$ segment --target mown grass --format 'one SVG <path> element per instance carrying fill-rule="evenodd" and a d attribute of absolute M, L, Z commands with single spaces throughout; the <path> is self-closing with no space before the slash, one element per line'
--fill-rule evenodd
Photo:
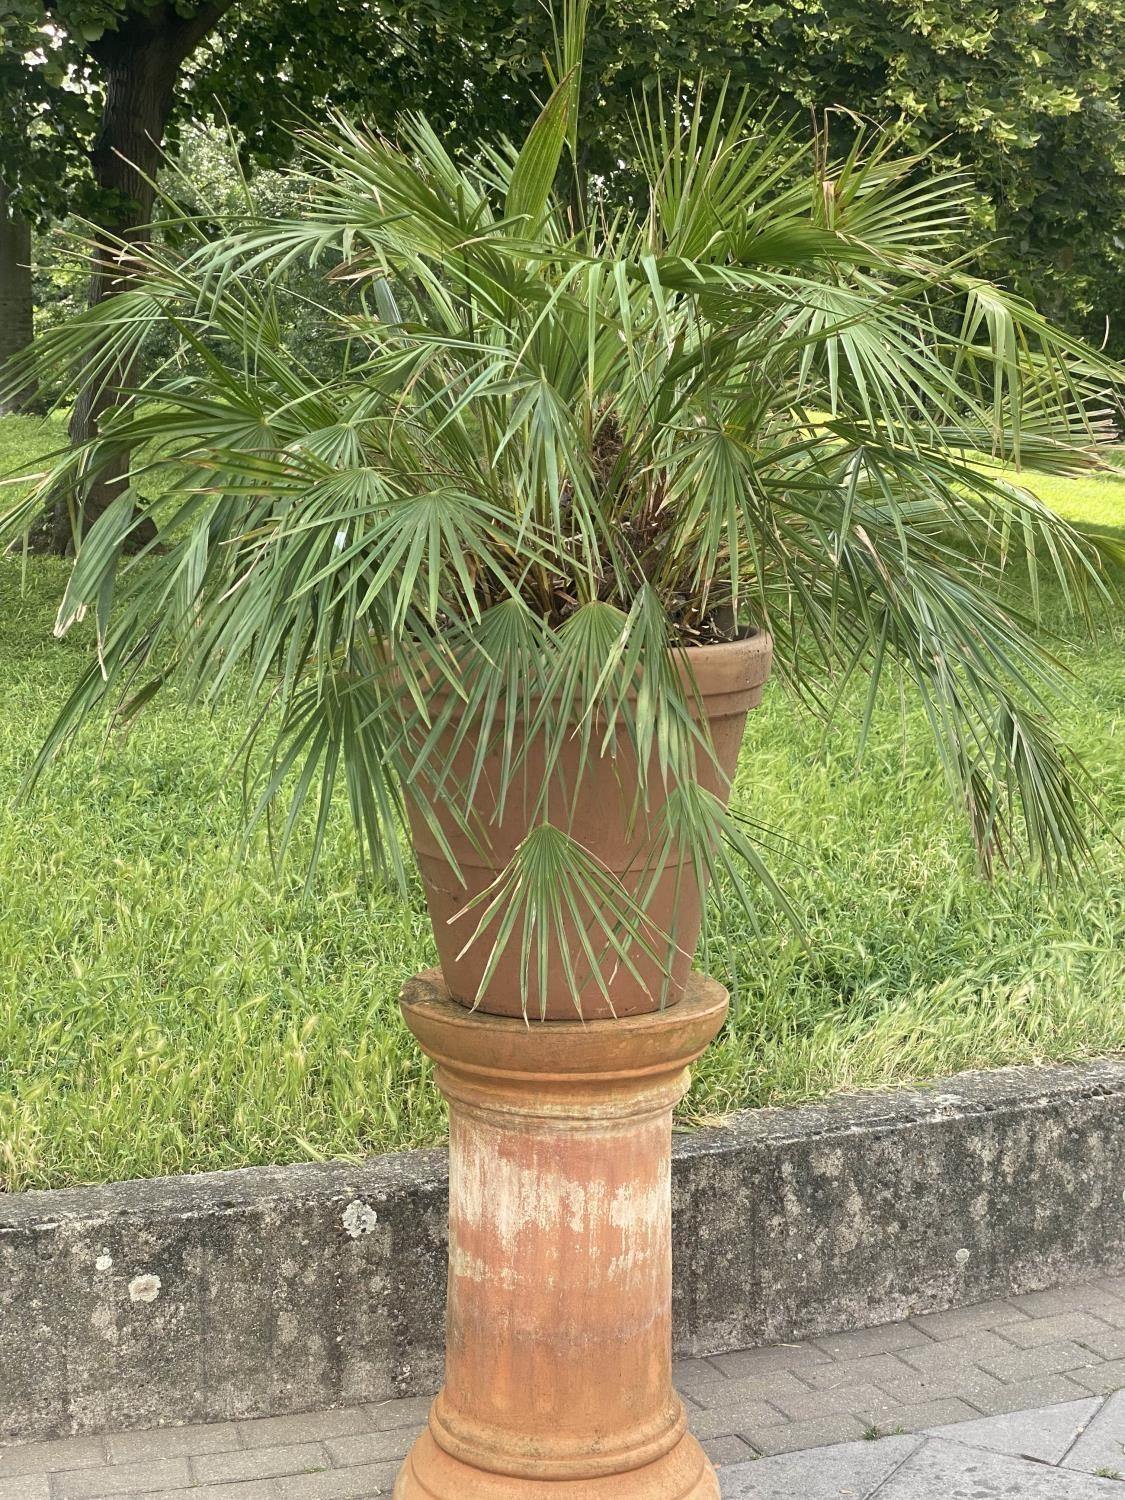
<path fill-rule="evenodd" d="M 357 883 L 351 837 L 339 817 L 311 900 L 302 901 L 298 872 L 277 881 L 264 839 L 239 856 L 240 790 L 221 776 L 239 732 L 236 705 L 212 716 L 169 699 L 106 750 L 91 735 L 23 805 L 11 801 L 52 714 L 91 648 L 87 634 L 55 642 L 49 630 L 66 571 L 60 562 L 0 558 L 0 1182 L 10 1190 L 317 1157 L 356 1156 L 440 1140 L 444 1117 L 394 1003 L 402 978 L 433 960 L 421 893 L 408 904 Z M 710 1120 L 739 1107 L 814 1098 L 842 1088 L 906 1083 L 969 1067 L 1068 1059 L 1125 1049 L 1125 853 L 1109 831 L 1097 839 L 1098 867 L 1051 898 L 1022 876 L 983 883 L 913 711 L 903 732 L 897 701 L 883 704 L 864 766 L 855 766 L 853 728 L 842 722 L 828 735 L 773 691 L 750 724 L 737 793 L 749 812 L 785 840 L 781 871 L 809 929 L 807 948 L 783 931 L 738 931 L 721 961 L 739 978 L 739 1012 L 698 1069 L 683 1121 Z M 1076 670 L 1078 701 L 1062 712 L 1071 741 L 1097 775 L 1110 828 L 1125 837 L 1125 623 L 1106 609 L 1089 641 L 1048 600 L 1062 655 Z M 1076 518 L 1125 528 L 1125 482 L 1036 481 L 1045 498 Z M 32 458 L 54 438 L 39 422 L 6 418 L 0 425 L 0 473 Z"/>

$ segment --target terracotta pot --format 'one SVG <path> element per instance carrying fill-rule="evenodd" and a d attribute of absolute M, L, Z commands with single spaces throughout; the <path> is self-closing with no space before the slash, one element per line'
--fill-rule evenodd
<path fill-rule="evenodd" d="M 619 1021 L 567 1022 L 529 1027 L 523 1021 L 470 1012 L 450 1001 L 437 971 L 411 980 L 402 994 L 403 1017 L 430 1058 L 450 1112 L 449 1268 L 445 1383 L 395 1485 L 394 1500 L 720 1500 L 716 1473 L 692 1434 L 671 1380 L 671 1117 L 688 1083 L 688 1068 L 721 1027 L 729 1000 L 717 982 L 691 974 L 681 1005 Z"/>
<path fill-rule="evenodd" d="M 544 779 L 542 746 L 531 744 L 521 769 L 522 782 L 509 792 L 502 821 L 496 818 L 501 749 L 489 750 L 472 813 L 473 837 L 468 836 L 437 795 L 429 803 L 462 873 L 460 882 L 434 833 L 408 797 L 414 844 L 445 981 L 454 1000 L 473 1005 L 489 960 L 494 937 L 487 932 L 463 951 L 480 919 L 481 907 L 466 908 L 493 884 L 529 831 L 522 786 L 539 789 Z M 478 1004 L 487 1013 L 554 1020 L 623 1017 L 675 1004 L 682 995 L 701 925 L 703 893 L 690 867 L 677 860 L 664 868 L 644 909 L 652 924 L 649 943 L 663 956 L 659 963 L 638 947 L 631 954 L 639 979 L 621 964 L 605 977 L 608 1001 L 595 975 L 578 969 L 576 986 L 569 983 L 559 952 L 550 951 L 547 995 L 538 993 L 535 952 L 530 965 L 531 993 L 525 995 L 518 928 Z M 666 795 L 655 772 L 649 777 L 650 805 L 646 814 L 629 820 L 639 776 L 627 743 L 614 755 L 590 755 L 575 795 L 580 753 L 577 743 L 564 749 L 554 775 L 560 824 L 634 894 L 652 881 L 650 853 Z M 744 641 L 696 648 L 687 653 L 695 686 L 687 695 L 708 725 L 718 767 L 705 755 L 700 756 L 700 781 L 726 803 L 737 764 L 747 713 L 758 704 L 772 661 L 772 641 L 760 633 Z M 475 748 L 470 735 L 454 757 L 454 775 L 467 776 Z M 577 971 L 583 950 L 577 934 L 564 929 L 564 941 Z M 605 938 L 592 918 L 587 926 L 595 952 L 605 951 Z"/>

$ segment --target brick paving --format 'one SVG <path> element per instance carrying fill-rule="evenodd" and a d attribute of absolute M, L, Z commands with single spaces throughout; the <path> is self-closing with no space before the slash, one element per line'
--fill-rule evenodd
<path fill-rule="evenodd" d="M 1064 1290 L 1036 1293 L 793 1344 L 679 1361 L 674 1372 L 694 1429 L 720 1469 L 725 1500 L 779 1500 L 799 1493 L 805 1500 L 951 1500 L 1017 1496 L 1024 1500 L 1125 1500 L 1125 1277 L 1105 1277 Z M 319 1412 L 0 1447 L 0 1500 L 108 1500 L 126 1496 L 160 1500 L 361 1500 L 389 1493 L 402 1458 L 425 1419 L 429 1398 L 417 1398 Z"/>

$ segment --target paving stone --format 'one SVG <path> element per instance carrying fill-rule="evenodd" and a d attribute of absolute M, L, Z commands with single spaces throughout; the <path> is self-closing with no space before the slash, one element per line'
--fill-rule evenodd
<path fill-rule="evenodd" d="M 1035 1463 L 973 1449 L 941 1439 L 931 1438 L 903 1463 L 878 1492 L 878 1500 L 1116 1500 L 1120 1493 L 1111 1481 L 1101 1480 Z"/>
<path fill-rule="evenodd" d="M 1060 1405 L 1017 1411 L 1002 1415 L 931 1428 L 933 1435 L 1009 1456 L 1034 1459 L 1049 1464 L 1059 1464 L 1102 1405 L 1096 1397 Z"/>
<path fill-rule="evenodd" d="M 831 1361 L 822 1366 L 810 1367 L 802 1371 L 801 1376 L 814 1390 L 830 1390 L 849 1385 L 855 1386 L 877 1384 L 891 1391 L 899 1382 L 917 1379 L 917 1373 L 894 1355 L 881 1354 L 859 1359 Z"/>
<path fill-rule="evenodd" d="M 1113 1302 L 1117 1298 L 1125 1298 L 1125 1280 L 1121 1281 L 1123 1290 L 1116 1295 L 1099 1280 L 1063 1288 L 1053 1289 L 1013 1296 L 1006 1300 L 1035 1319 L 1083 1310 L 1097 1312 L 1098 1308 Z"/>
<path fill-rule="evenodd" d="M 1101 1336 L 1114 1336 L 1104 1323 L 1087 1311 L 1077 1311 L 1005 1326 L 1003 1332 L 1005 1337 L 1021 1348 L 1033 1348 L 1043 1344 L 1074 1340 L 1095 1348 L 1089 1339 Z M 1125 1343 L 1118 1334 L 1119 1342 Z"/>
<path fill-rule="evenodd" d="M 321 1444 L 308 1443 L 284 1446 L 258 1447 L 233 1452 L 196 1456 L 191 1461 L 191 1469 L 197 1483 L 222 1484 L 232 1481 L 271 1478 L 275 1476 L 307 1473 L 329 1469 L 331 1464 L 327 1449 Z"/>
<path fill-rule="evenodd" d="M 724 1468 L 720 1474 L 723 1500 L 792 1500 L 797 1495 L 811 1500 L 835 1500 L 839 1496 L 854 1500 L 869 1500 L 881 1484 L 914 1453 L 919 1445 L 917 1439 L 900 1437 L 871 1442 L 857 1442 L 816 1449 L 810 1452 L 787 1454 Z"/>
<path fill-rule="evenodd" d="M 687 1385 L 701 1382 L 706 1383 L 714 1383 L 721 1377 L 723 1372 L 710 1362 L 710 1358 L 693 1357 L 673 1360 L 672 1377 L 673 1385 L 679 1388 L 681 1382 Z"/>
<path fill-rule="evenodd" d="M 1015 1354 L 1022 1358 L 1024 1354 L 994 1330 L 980 1330 L 939 1341 L 928 1341 L 924 1346 L 903 1348 L 901 1352 L 901 1359 L 916 1369 L 932 1372 L 954 1369 L 968 1368 L 975 1364 L 983 1364 L 990 1359 L 999 1360 Z"/>
<path fill-rule="evenodd" d="M 204 1484 L 184 1490 L 145 1491 L 144 1500 L 279 1500 L 279 1493 L 271 1479 L 258 1479 L 228 1484 Z"/>
<path fill-rule="evenodd" d="M 111 1463 L 152 1462 L 174 1457 L 228 1451 L 240 1447 L 240 1439 L 236 1425 L 228 1422 L 147 1430 L 108 1435 L 105 1440 Z"/>
<path fill-rule="evenodd" d="M 1125 1388 L 1125 1359 L 1100 1365 L 1094 1365 L 1087 1369 L 1073 1371 L 1069 1378 L 1084 1388 L 1096 1394 L 1109 1395 Z"/>
<path fill-rule="evenodd" d="M 976 1413 L 974 1408 L 959 1398 L 950 1397 L 907 1407 L 891 1399 L 872 1414 L 872 1424 L 880 1436 L 908 1433 L 917 1433 L 942 1424 L 956 1424 L 973 1419 Z"/>
<path fill-rule="evenodd" d="M 1098 1363 L 1097 1358 L 1089 1351 L 1069 1341 L 1065 1341 L 1026 1350 L 1013 1350 L 1008 1354 L 995 1357 L 986 1356 L 980 1359 L 981 1368 L 1005 1382 L 1023 1381 L 1038 1376 L 1082 1370 Z"/>
<path fill-rule="evenodd" d="M 1008 1385 L 996 1382 L 996 1391 L 991 1394 L 986 1391 L 971 1394 L 966 1397 L 986 1415 L 998 1415 L 1046 1406 L 1065 1404 L 1082 1399 L 1089 1393 L 1079 1378 L 1085 1373 L 1079 1371 L 1069 1375 L 1054 1375 Z"/>
<path fill-rule="evenodd" d="M 789 1453 L 852 1442 L 864 1438 L 867 1430 L 864 1423 L 851 1414 L 840 1414 L 819 1419 L 771 1427 L 748 1424 L 741 1433 L 757 1450 L 766 1455 Z"/>
<path fill-rule="evenodd" d="M 739 1402 L 767 1401 L 782 1407 L 787 1400 L 797 1401 L 811 1394 L 811 1388 L 789 1372 L 782 1370 L 774 1373 L 733 1379 L 722 1378 L 721 1383 L 700 1391 L 694 1398 L 705 1410 L 714 1407 L 727 1407 Z"/>
<path fill-rule="evenodd" d="M 334 1470 L 324 1474 L 279 1478 L 274 1481 L 277 1491 L 278 1500 L 370 1500 L 374 1496 L 391 1493 L 400 1465 L 396 1463 L 363 1466 L 344 1470 Z"/>
<path fill-rule="evenodd" d="M 959 1398 L 983 1410 L 983 1401 L 996 1397 L 1008 1389 L 1003 1382 L 973 1366 L 967 1368 L 945 1367 L 935 1371 L 915 1371 L 904 1366 L 904 1373 L 886 1386 L 887 1393 L 906 1405 L 920 1405 L 942 1399 Z M 1082 1394 L 1078 1387 L 1069 1388 L 1068 1394 L 1076 1399 Z"/>
<path fill-rule="evenodd" d="M 410 1429 L 397 1428 L 382 1432 L 374 1432 L 327 1440 L 325 1445 L 335 1465 L 342 1467 L 404 1459 L 415 1439 L 415 1433 Z"/>
<path fill-rule="evenodd" d="M 787 1394 L 777 1398 L 773 1404 L 779 1405 L 786 1415 L 797 1422 L 822 1418 L 841 1413 L 861 1413 L 873 1419 L 878 1411 L 890 1403 L 890 1399 L 885 1392 L 873 1385 L 852 1385 L 832 1390 L 810 1391 L 795 1396 Z"/>
<path fill-rule="evenodd" d="M 241 1440 L 247 1447 L 295 1444 L 305 1442 L 317 1442 L 328 1438 L 347 1435 L 369 1429 L 370 1425 L 363 1406 L 240 1421 L 237 1426 Z"/>
<path fill-rule="evenodd" d="M 1027 1319 L 1029 1315 L 1014 1306 L 1009 1299 L 990 1301 L 937 1313 L 915 1316 L 909 1320 L 911 1324 L 931 1337 L 939 1340 L 958 1337 L 977 1331 L 988 1330 Z"/>
<path fill-rule="evenodd" d="M 186 1457 L 177 1457 L 154 1462 L 146 1460 L 131 1464 L 109 1465 L 93 1469 L 69 1471 L 53 1476 L 52 1493 L 55 1500 L 98 1500 L 102 1497 L 124 1495 L 147 1495 L 151 1491 L 186 1489 L 193 1482 Z"/>
<path fill-rule="evenodd" d="M 1125 1330 L 1108 1329 L 1102 1326 L 1100 1331 L 1080 1336 L 1075 1336 L 1077 1342 L 1096 1353 L 1100 1358 L 1113 1361 L 1125 1359 Z"/>
<path fill-rule="evenodd" d="M 1082 1289 L 1085 1294 L 1082 1300 L 1082 1308 L 1101 1320 L 1119 1329 L 1125 1328 L 1125 1282 L 1121 1282 L 1118 1294 L 1113 1294 L 1104 1287 L 1095 1284 Z"/>
<path fill-rule="evenodd" d="M 362 1408 L 368 1426 L 375 1430 L 384 1431 L 399 1427 L 408 1427 L 418 1431 L 425 1425 L 433 1402 L 433 1396 L 421 1396 L 410 1398 L 403 1398 L 366 1406 Z"/>
<path fill-rule="evenodd" d="M 754 1450 L 744 1439 L 736 1435 L 731 1434 L 704 1441 L 701 1445 L 707 1455 L 716 1466 L 750 1460 L 756 1457 Z"/>
<path fill-rule="evenodd" d="M 732 1378 L 761 1376 L 780 1371 L 788 1371 L 808 1380 L 810 1370 L 832 1368 L 833 1362 L 826 1353 L 808 1344 L 798 1344 L 739 1351 L 728 1354 L 710 1356 L 707 1364 L 714 1367 L 724 1376 Z"/>
<path fill-rule="evenodd" d="M 732 1381 L 737 1381 L 739 1390 L 761 1390 L 776 1375 L 785 1375 L 789 1373 L 783 1369 L 775 1372 L 767 1371 L 758 1372 L 753 1371 L 733 1377 L 708 1365 L 701 1369 L 673 1378 L 673 1386 L 681 1396 L 699 1406 L 705 1407 L 716 1402 L 726 1402 L 730 1397 Z M 756 1385 L 744 1384 L 755 1381 Z M 749 1399 L 756 1399 L 752 1393 Z"/>
<path fill-rule="evenodd" d="M 28 1475 L 0 1478 L 0 1500 L 50 1500 L 49 1479 L 43 1475 Z"/>
<path fill-rule="evenodd" d="M 705 1359 L 675 1361 L 672 1372 L 672 1382 L 675 1389 L 683 1396 L 688 1397 L 701 1405 L 706 1405 L 712 1394 L 724 1389 L 728 1376 Z"/>
<path fill-rule="evenodd" d="M 1125 1390 L 1105 1401 L 1063 1461 L 1065 1468 L 1093 1473 L 1102 1467 L 1125 1474 Z"/>
<path fill-rule="evenodd" d="M 53 1440 L 10 1447 L 0 1447 L 0 1481 L 12 1476 L 61 1472 L 72 1469 L 90 1468 L 105 1464 L 107 1460 L 105 1440 L 100 1437 L 83 1436 Z"/>
<path fill-rule="evenodd" d="M 909 1323 L 895 1323 L 813 1339 L 814 1345 L 834 1359 L 855 1358 L 924 1346 L 932 1342 L 927 1335 Z"/>
<path fill-rule="evenodd" d="M 756 1401 L 739 1401 L 720 1406 L 693 1411 L 688 1414 L 690 1429 L 701 1441 L 734 1434 L 744 1434 L 756 1426 L 773 1427 L 785 1420 L 785 1414 L 772 1406 Z"/>

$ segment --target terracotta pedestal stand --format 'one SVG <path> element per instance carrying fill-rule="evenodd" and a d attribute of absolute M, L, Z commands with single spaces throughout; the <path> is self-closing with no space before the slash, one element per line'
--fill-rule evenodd
<path fill-rule="evenodd" d="M 402 997 L 405 1020 L 436 1065 L 437 1082 L 450 1105 L 450 1202 L 446 1382 L 395 1486 L 397 1500 L 720 1500 L 716 1472 L 686 1427 L 685 1411 L 671 1384 L 670 1148 L 672 1108 L 686 1090 L 689 1065 L 709 1044 L 727 1012 L 728 996 L 718 983 L 693 975 L 683 1001 L 660 1013 L 607 1021 L 531 1023 L 469 1011 L 447 999 L 438 970 L 411 981 Z"/>

